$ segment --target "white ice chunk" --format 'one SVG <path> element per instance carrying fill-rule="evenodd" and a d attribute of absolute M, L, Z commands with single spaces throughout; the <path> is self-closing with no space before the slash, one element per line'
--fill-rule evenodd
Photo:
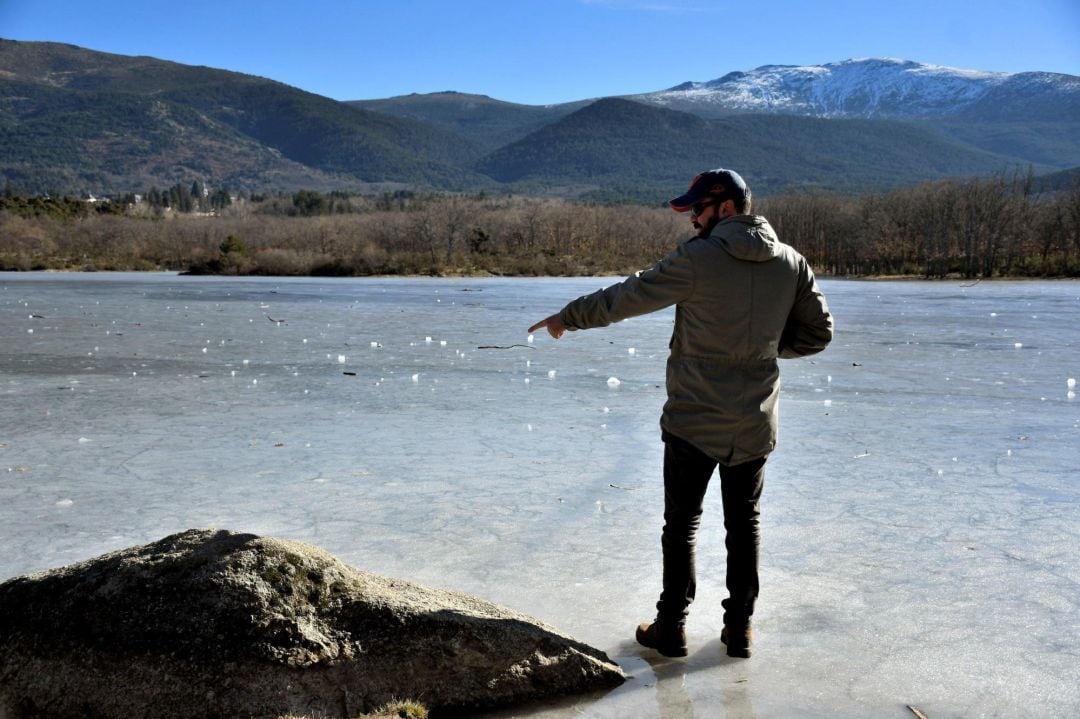
<path fill-rule="evenodd" d="M 346 361 L 346 356 L 344 355 L 338 355 L 337 358 L 337 362 L 340 364 L 344 364 Z"/>
<path fill-rule="evenodd" d="M 637 354 L 636 353 L 636 349 L 634 347 L 630 347 L 629 349 L 628 347 L 628 354 L 633 355 Z"/>
<path fill-rule="evenodd" d="M 533 343 L 534 341 L 534 335 L 530 334 L 529 336 L 528 334 L 527 341 L 529 343 Z"/>
<path fill-rule="evenodd" d="M 55 506 L 63 508 L 69 507 L 74 504 L 73 500 L 69 499 L 63 499 L 56 502 Z"/>
<path fill-rule="evenodd" d="M 1015 348 L 1019 349 L 1023 347 L 1023 345 L 1021 342 L 1017 342 L 1013 344 Z"/>
<path fill-rule="evenodd" d="M 614 377 L 608 377 L 607 384 L 611 387 L 615 387 L 620 386 L 621 382 L 618 378 Z"/>
<path fill-rule="evenodd" d="M 417 383 L 419 380 L 419 374 L 413 374 L 411 378 L 412 382 Z"/>
<path fill-rule="evenodd" d="M 553 379 L 556 377 L 557 371 L 555 370 L 549 370 L 547 374 L 547 375 L 549 379 Z"/>
<path fill-rule="evenodd" d="M 92 440 L 89 439 L 85 437 L 81 437 L 77 440 L 79 444 L 86 444 L 91 442 Z"/>
<path fill-rule="evenodd" d="M 1074 378 L 1068 378 L 1066 383 L 1068 389 L 1075 389 L 1076 385 L 1076 379 Z"/>

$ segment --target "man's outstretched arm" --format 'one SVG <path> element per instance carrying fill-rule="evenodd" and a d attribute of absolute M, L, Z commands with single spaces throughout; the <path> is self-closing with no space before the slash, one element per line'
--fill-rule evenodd
<path fill-rule="evenodd" d="M 550 316 L 530 328 L 530 333 L 544 326 L 553 338 L 558 339 L 569 329 L 584 329 L 607 326 L 621 320 L 655 311 L 676 304 L 689 296 L 693 289 L 694 279 L 693 265 L 683 244 L 650 269 L 637 273 L 621 282 L 572 301 L 558 313 Z"/>

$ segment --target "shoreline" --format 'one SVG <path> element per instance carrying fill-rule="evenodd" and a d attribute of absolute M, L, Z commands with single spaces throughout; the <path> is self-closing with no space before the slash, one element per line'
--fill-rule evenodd
<path fill-rule="evenodd" d="M 561 279 L 584 278 L 621 278 L 629 275 L 614 272 L 607 273 L 551 275 L 472 273 L 413 274 L 409 273 L 350 275 L 295 274 L 279 275 L 263 274 L 195 273 L 185 270 L 109 270 L 63 269 L 50 268 L 46 269 L 24 270 L 0 269 L 0 277 L 58 274 L 100 275 L 119 274 L 146 275 L 174 275 L 180 277 L 260 278 L 271 279 L 391 279 L 396 278 L 417 280 L 422 279 Z M 814 272 L 817 278 L 826 280 L 875 282 L 890 281 L 917 282 L 958 282 L 973 286 L 985 282 L 1023 282 L 1080 281 L 1080 277 L 1067 275 L 1039 276 L 1022 275 L 968 278 L 958 275 L 939 277 L 906 274 L 890 275 L 838 275 Z"/>

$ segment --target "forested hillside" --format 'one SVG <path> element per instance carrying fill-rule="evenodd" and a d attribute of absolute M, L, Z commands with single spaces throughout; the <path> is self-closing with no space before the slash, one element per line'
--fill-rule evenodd
<path fill-rule="evenodd" d="M 1080 125 L 1069 111 L 1078 101 L 1068 77 L 1010 79 L 961 112 L 932 117 L 821 117 L 789 112 L 738 111 L 694 100 L 702 93 L 659 93 L 671 107 L 651 105 L 650 96 L 588 100 L 552 106 L 530 106 L 450 92 L 343 103 L 260 77 L 142 57 L 112 55 L 67 45 L 0 40 L 0 178 L 24 194 L 120 195 L 147 187 L 199 182 L 211 188 L 260 192 L 308 190 L 376 193 L 395 190 L 512 193 L 612 202 L 657 202 L 704 168 L 724 166 L 740 169 L 761 197 L 791 190 L 820 190 L 862 194 L 938 179 L 979 176 L 1030 168 L 1038 175 L 1080 164 Z M 904 89 L 872 86 L 866 95 L 895 96 Z M 850 95 L 843 106 L 853 108 L 862 96 Z M 767 75 L 783 69 L 760 68 Z"/>
<path fill-rule="evenodd" d="M 940 132 L 917 125 L 892 121 L 832 120 L 781 115 L 737 115 L 713 120 L 624 100 L 608 99 L 596 102 L 482 159 L 476 168 L 495 179 L 524 188 L 548 188 L 554 185 L 579 186 L 583 195 L 597 199 L 633 198 L 643 201 L 660 201 L 703 169 L 712 158 L 722 158 L 725 166 L 737 168 L 761 197 L 794 188 L 831 190 L 858 194 L 912 184 L 928 178 L 990 174 L 1015 164 L 1015 158 L 995 155 L 958 144 Z"/>

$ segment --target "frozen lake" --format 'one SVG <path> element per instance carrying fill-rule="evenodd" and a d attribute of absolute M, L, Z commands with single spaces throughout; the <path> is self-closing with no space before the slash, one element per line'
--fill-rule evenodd
<path fill-rule="evenodd" d="M 910 704 L 931 718 L 1080 716 L 1080 403 L 1070 382 L 1080 378 L 1080 282 L 821 282 L 837 321 L 835 344 L 816 358 L 783 362 L 780 446 L 768 463 L 763 505 L 762 587 L 753 660 L 728 659 L 720 642 L 724 549 L 719 490 L 710 493 L 700 537 L 698 598 L 689 621 L 690 657 L 670 661 L 634 645 L 633 628 L 652 615 L 660 584 L 661 446 L 658 427 L 671 310 L 606 328 L 527 342 L 526 327 L 610 279 L 245 279 L 113 274 L 0 274 L 0 579 L 68 563 L 193 527 L 220 527 L 312 542 L 364 570 L 473 593 L 538 617 L 609 653 L 633 678 L 613 693 L 496 717 L 911 717 Z"/>

